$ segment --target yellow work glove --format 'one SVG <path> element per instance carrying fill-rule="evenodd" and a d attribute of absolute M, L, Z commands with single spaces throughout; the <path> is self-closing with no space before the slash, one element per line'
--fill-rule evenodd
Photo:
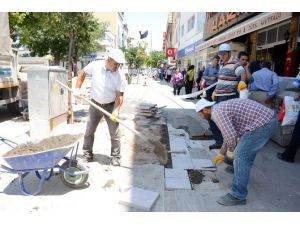
<path fill-rule="evenodd" d="M 217 154 L 214 159 L 213 162 L 215 165 L 218 165 L 224 162 L 224 155 L 220 154 Z"/>
<path fill-rule="evenodd" d="M 227 150 L 226 155 L 230 160 L 234 160 L 234 152 L 232 151 Z"/>
<path fill-rule="evenodd" d="M 215 96 L 215 92 L 214 90 L 211 97 L 214 102 Z"/>
<path fill-rule="evenodd" d="M 239 93 L 240 91 L 246 89 L 247 87 L 246 83 L 244 81 L 240 81 L 238 84 L 237 90 L 238 90 Z"/>
<path fill-rule="evenodd" d="M 116 113 L 117 114 L 114 110 L 111 114 L 110 119 L 111 120 L 114 122 L 117 122 L 116 117 L 117 117 Z"/>

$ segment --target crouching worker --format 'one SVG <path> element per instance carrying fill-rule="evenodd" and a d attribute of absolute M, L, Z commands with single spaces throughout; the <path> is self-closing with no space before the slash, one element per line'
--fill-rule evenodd
<path fill-rule="evenodd" d="M 213 120 L 221 131 L 224 141 L 219 153 L 214 159 L 214 163 L 217 165 L 223 162 L 226 154 L 230 158 L 234 158 L 234 174 L 232 184 L 231 192 L 219 198 L 217 202 L 222 205 L 229 206 L 246 204 L 246 197 L 248 192 L 247 187 L 251 169 L 257 153 L 268 141 L 275 129 L 276 121 L 274 114 L 274 111 L 254 101 L 247 99 L 233 99 L 218 103 L 208 101 L 205 99 L 200 99 L 196 105 L 196 111 L 201 118 L 208 120 Z"/>

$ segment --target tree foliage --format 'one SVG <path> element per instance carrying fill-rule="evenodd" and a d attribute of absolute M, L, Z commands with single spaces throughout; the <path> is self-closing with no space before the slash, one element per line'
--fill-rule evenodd
<path fill-rule="evenodd" d="M 157 67 L 158 67 L 160 63 L 162 63 L 165 59 L 165 53 L 162 51 L 152 51 L 147 59 L 147 65 L 151 66 L 152 68 Z"/>
<path fill-rule="evenodd" d="M 125 53 L 125 57 L 128 64 L 133 65 L 138 69 L 145 65 L 147 56 L 145 51 L 147 47 L 140 45 L 139 46 L 131 48 L 123 49 L 123 50 Z"/>
<path fill-rule="evenodd" d="M 74 56 L 75 62 L 81 54 L 87 54 L 95 51 L 100 48 L 98 40 L 103 36 L 106 29 L 106 24 L 98 22 L 94 17 L 92 13 L 82 12 L 65 12 L 61 13 L 57 12 L 53 13 L 49 12 L 32 12 L 28 13 L 10 13 L 10 25 L 12 37 L 14 40 L 17 46 L 27 46 L 31 52 L 32 55 L 43 56 L 49 54 L 54 56 L 56 63 L 68 56 L 70 32 L 72 31 L 74 35 L 75 48 L 73 58 Z"/>

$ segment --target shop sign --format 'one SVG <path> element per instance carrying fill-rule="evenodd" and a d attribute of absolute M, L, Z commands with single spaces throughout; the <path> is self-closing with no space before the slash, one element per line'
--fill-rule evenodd
<path fill-rule="evenodd" d="M 210 18 L 205 22 L 205 26 L 206 28 L 204 32 L 204 39 L 207 39 L 212 36 L 217 34 L 226 29 L 242 21 L 251 16 L 255 15 L 255 13 L 237 12 L 220 12 Z"/>
<path fill-rule="evenodd" d="M 246 21 L 243 23 L 236 26 L 221 34 L 216 37 L 209 40 L 196 46 L 196 51 L 200 51 L 209 47 L 215 45 L 228 41 L 235 38 L 261 29 L 280 22 L 285 20 L 291 17 L 293 13 L 289 12 L 274 12 L 272 13 L 263 13 Z"/>
<path fill-rule="evenodd" d="M 203 43 L 203 40 L 201 39 L 197 41 L 190 45 L 189 45 L 186 47 L 177 51 L 177 58 L 182 58 L 188 55 L 194 54 L 195 52 L 195 46 L 197 46 L 201 43 Z"/>
<path fill-rule="evenodd" d="M 176 55 L 176 49 L 174 48 L 167 48 L 166 51 L 166 58 L 171 57 L 175 57 Z"/>
<path fill-rule="evenodd" d="M 163 32 L 163 47 L 162 48 L 164 52 L 166 49 L 166 32 Z"/>

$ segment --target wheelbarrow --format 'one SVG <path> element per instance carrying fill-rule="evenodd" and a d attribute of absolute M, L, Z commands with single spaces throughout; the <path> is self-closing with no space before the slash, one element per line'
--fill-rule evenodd
<path fill-rule="evenodd" d="M 2 157 L 10 167 L 4 165 L 0 165 L 0 172 L 4 172 L 9 173 L 18 174 L 20 191 L 25 195 L 36 195 L 40 193 L 45 182 L 51 178 L 55 169 L 59 171 L 59 176 L 62 182 L 67 186 L 73 188 L 82 188 L 85 186 L 89 176 L 88 171 L 84 166 L 80 164 L 76 158 L 79 144 L 79 139 L 73 143 L 67 146 L 51 149 L 45 151 L 37 152 L 31 154 L 8 156 L 4 156 Z M 35 173 L 39 180 L 36 190 L 32 192 L 28 191 L 24 183 L 24 178 L 31 172 Z M 17 146 L 18 144 L 5 138 L 0 137 L 0 141 L 8 145 L 13 148 Z"/>

